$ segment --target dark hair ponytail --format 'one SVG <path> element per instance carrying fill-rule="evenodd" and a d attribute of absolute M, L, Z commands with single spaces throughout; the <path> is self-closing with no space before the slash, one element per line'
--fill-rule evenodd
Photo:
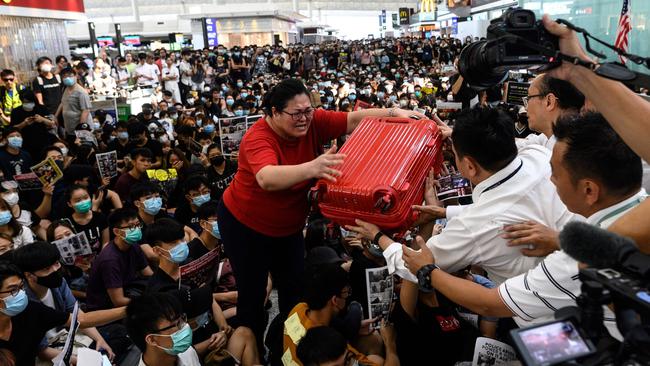
<path fill-rule="evenodd" d="M 298 95 L 304 94 L 309 96 L 309 93 L 303 82 L 298 79 L 285 79 L 274 87 L 268 92 L 266 94 L 263 101 L 263 108 L 267 116 L 272 116 L 273 107 L 275 107 L 276 112 L 279 112 L 286 108 L 288 101 Z"/>

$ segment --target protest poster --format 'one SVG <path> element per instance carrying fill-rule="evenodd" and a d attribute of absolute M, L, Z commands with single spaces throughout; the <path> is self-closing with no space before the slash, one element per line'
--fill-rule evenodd
<path fill-rule="evenodd" d="M 216 276 L 220 261 L 220 248 L 216 248 L 201 257 L 187 264 L 180 266 L 180 272 L 181 284 L 188 286 L 191 288 L 198 288 L 213 281 Z"/>
<path fill-rule="evenodd" d="M 74 308 L 72 314 L 70 326 L 64 347 L 60 353 L 52 360 L 53 366 L 69 366 L 72 355 L 74 344 L 75 335 L 77 330 L 79 326 L 78 317 L 79 307 L 79 303 L 75 302 Z"/>
<path fill-rule="evenodd" d="M 31 172 L 32 173 L 27 173 L 13 176 L 13 179 L 18 185 L 19 190 L 24 191 L 33 190 L 37 190 L 43 188 L 43 184 L 41 182 L 39 178 L 35 173 Z"/>
<path fill-rule="evenodd" d="M 238 155 L 241 141 L 247 129 L 247 117 L 236 117 L 232 118 L 223 118 L 219 119 L 219 135 L 222 152 L 224 156 Z"/>
<path fill-rule="evenodd" d="M 98 144 L 97 140 L 92 132 L 87 130 L 76 130 L 75 132 L 75 136 L 80 140 L 81 144 L 98 146 Z"/>
<path fill-rule="evenodd" d="M 78 257 L 86 256 L 93 254 L 92 249 L 85 232 L 81 232 L 72 236 L 51 242 L 54 246 L 55 244 L 61 255 L 63 263 L 67 265 L 74 265 Z"/>
<path fill-rule="evenodd" d="M 51 156 L 40 163 L 36 165 L 31 167 L 32 172 L 37 176 L 42 185 L 48 185 L 46 184 L 54 185 L 57 181 L 63 177 L 63 173 Z"/>
<path fill-rule="evenodd" d="M 374 108 L 369 103 L 362 101 L 357 99 L 357 100 L 353 109 L 353 111 L 357 111 L 362 110 Z"/>
<path fill-rule="evenodd" d="M 449 175 L 443 176 L 438 179 L 439 186 L 438 191 L 438 198 L 442 203 L 446 205 L 450 203 L 458 203 L 458 200 L 465 197 L 471 197 L 473 189 L 471 182 L 465 178 L 458 172 L 451 172 Z"/>
<path fill-rule="evenodd" d="M 515 350 L 511 346 L 496 340 L 484 337 L 479 337 L 476 341 L 474 351 L 474 355 L 472 365 L 475 366 L 502 366 L 518 364 Z"/>
<path fill-rule="evenodd" d="M 174 191 L 178 182 L 178 175 L 176 169 L 151 169 L 146 171 L 147 175 L 150 181 L 158 185 L 161 190 L 168 196 Z"/>
<path fill-rule="evenodd" d="M 393 277 L 389 273 L 388 266 L 366 269 L 367 296 L 368 304 L 369 319 L 376 318 L 383 319 L 387 319 L 390 313 L 393 300 Z M 373 328 L 378 329 L 380 324 L 379 319 L 373 326 Z"/>
<path fill-rule="evenodd" d="M 96 154 L 96 159 L 98 166 L 99 171 L 101 178 L 112 178 L 118 175 L 117 162 L 117 151 L 111 151 L 109 152 Z"/>

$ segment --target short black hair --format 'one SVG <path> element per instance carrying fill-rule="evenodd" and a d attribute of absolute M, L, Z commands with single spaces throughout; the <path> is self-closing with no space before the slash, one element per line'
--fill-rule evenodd
<path fill-rule="evenodd" d="M 298 358 L 304 366 L 317 366 L 329 362 L 333 362 L 342 356 L 347 351 L 347 342 L 344 336 L 336 330 L 327 326 L 320 326 L 309 329 L 297 345 L 296 354 Z"/>
<path fill-rule="evenodd" d="M 130 208 L 120 208 L 115 210 L 109 215 L 108 219 L 108 223 L 111 230 L 120 226 L 125 223 L 134 218 L 138 218 L 138 215 L 136 211 Z"/>
<path fill-rule="evenodd" d="M 155 184 L 151 182 L 142 182 L 136 184 L 131 188 L 129 197 L 132 202 L 138 201 L 142 197 L 157 193 L 161 194 L 160 193 L 160 188 Z"/>
<path fill-rule="evenodd" d="M 7 278 L 11 277 L 16 276 L 23 280 L 24 280 L 24 275 L 20 270 L 14 263 L 6 261 L 0 261 L 0 288 L 3 283 Z"/>
<path fill-rule="evenodd" d="M 182 307 L 180 301 L 171 293 L 164 293 L 147 294 L 134 298 L 127 306 L 125 323 L 128 335 L 141 352 L 146 352 L 146 343 L 145 339 L 147 335 L 158 333 L 158 324 L 161 320 L 176 321 L 182 314 Z"/>
<path fill-rule="evenodd" d="M 76 184 L 73 184 L 69 185 L 65 192 L 64 198 L 66 202 L 70 202 L 73 193 L 74 191 L 82 189 L 88 193 L 89 193 L 89 191 L 87 187 L 80 185 Z"/>
<path fill-rule="evenodd" d="M 209 182 L 208 182 L 207 178 L 202 175 L 196 174 L 189 177 L 184 184 L 183 188 L 183 192 L 186 196 L 190 191 L 195 190 L 193 191 L 198 191 L 201 185 L 203 185 L 209 188 L 210 188 Z"/>
<path fill-rule="evenodd" d="M 62 76 L 67 75 L 74 75 L 76 74 L 72 67 L 65 67 L 60 71 L 60 75 Z"/>
<path fill-rule="evenodd" d="M 2 69 L 4 70 L 0 71 L 0 78 L 3 78 L 7 76 L 14 76 L 15 74 L 13 70 L 9 69 Z"/>
<path fill-rule="evenodd" d="M 22 246 L 14 250 L 13 255 L 14 264 L 24 272 L 35 272 L 49 267 L 57 262 L 60 258 L 60 254 L 56 246 L 56 245 L 43 241 L 36 241 L 30 244 Z"/>
<path fill-rule="evenodd" d="M 132 161 L 133 160 L 137 160 L 137 157 L 141 156 L 146 158 L 153 159 L 154 157 L 152 151 L 148 148 L 134 148 L 130 153 Z"/>
<path fill-rule="evenodd" d="M 556 98 L 560 109 L 578 111 L 583 107 L 585 100 L 584 96 L 574 85 L 567 81 L 549 76 L 548 74 L 545 74 L 541 77 L 539 86 L 540 88 L 540 93 L 545 94 L 553 94 Z"/>
<path fill-rule="evenodd" d="M 595 112 L 588 112 L 583 114 L 566 116 L 559 119 L 553 126 L 553 132 L 558 142 L 566 143 L 567 147 L 562 160 L 571 173 L 573 182 L 585 178 L 595 179 L 604 186 L 608 194 L 622 196 L 635 193 L 641 188 L 642 180 L 642 167 L 640 157 L 630 149 L 602 115 Z"/>
<path fill-rule="evenodd" d="M 52 61 L 49 57 L 45 56 L 41 56 L 36 60 L 35 65 L 36 67 L 40 67 L 40 65 L 46 61 L 50 61 L 48 62 L 52 63 Z"/>
<path fill-rule="evenodd" d="M 127 130 L 129 134 L 129 136 L 134 136 L 139 135 L 148 131 L 147 127 L 144 123 L 138 122 L 136 123 L 132 123 L 128 125 Z"/>
<path fill-rule="evenodd" d="M 305 300 L 310 310 L 320 310 L 324 308 L 332 297 L 340 295 L 343 290 L 349 283 L 347 272 L 339 264 L 324 264 L 313 268 L 306 273 L 305 296 Z"/>
<path fill-rule="evenodd" d="M 263 108 L 267 115 L 271 116 L 273 115 L 272 108 L 274 107 L 277 112 L 281 112 L 287 105 L 288 101 L 298 95 L 304 95 L 309 96 L 309 93 L 303 82 L 297 79 L 285 79 L 272 88 L 264 97 Z"/>
<path fill-rule="evenodd" d="M 184 227 L 174 219 L 168 218 L 162 218 L 157 220 L 152 224 L 147 226 L 145 234 L 145 241 L 153 246 L 157 246 L 161 243 L 167 243 L 183 239 L 184 235 Z"/>
<path fill-rule="evenodd" d="M 199 207 L 197 211 L 197 214 L 200 220 L 207 220 L 211 217 L 219 216 L 218 215 L 218 204 L 215 202 L 210 202 L 206 203 Z"/>
<path fill-rule="evenodd" d="M 480 166 L 488 171 L 495 172 L 503 168 L 517 156 L 517 148 L 515 144 L 514 123 L 507 113 L 499 109 L 478 107 L 471 109 L 465 109 L 458 115 L 453 129 L 452 138 L 454 148 L 458 157 L 470 156 L 477 161 Z"/>

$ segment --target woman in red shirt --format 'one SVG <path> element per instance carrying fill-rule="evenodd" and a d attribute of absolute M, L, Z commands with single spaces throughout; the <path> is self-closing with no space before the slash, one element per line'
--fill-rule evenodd
<path fill-rule="evenodd" d="M 264 100 L 265 117 L 254 124 L 245 135 L 241 143 L 238 161 L 239 168 L 232 182 L 225 192 L 219 208 L 218 223 L 225 250 L 233 269 L 239 290 L 237 316 L 242 325 L 250 327 L 255 333 L 260 345 L 265 326 L 264 313 L 267 280 L 269 271 L 278 290 L 280 315 L 285 317 L 298 302 L 301 294 L 301 278 L 304 267 L 304 247 L 302 231 L 309 211 L 307 194 L 316 179 L 327 179 L 333 181 L 342 174 L 333 167 L 341 164 L 345 156 L 336 152 L 336 145 L 322 154 L 322 145 L 353 131 L 362 119 L 367 116 L 426 117 L 416 112 L 398 109 L 369 109 L 350 113 L 326 111 L 312 107 L 307 89 L 299 79 L 289 79 L 281 82 L 267 93 Z"/>

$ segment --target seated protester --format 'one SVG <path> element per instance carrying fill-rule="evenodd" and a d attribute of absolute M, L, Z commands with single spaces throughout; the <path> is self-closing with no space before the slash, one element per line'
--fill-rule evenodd
<path fill-rule="evenodd" d="M 534 267 L 541 259 L 526 257 L 516 248 L 507 246 L 501 230 L 506 225 L 532 220 L 540 222 L 557 230 L 574 217 L 560 200 L 549 178 L 551 171 L 548 161 L 550 152 L 540 145 L 530 145 L 518 151 L 514 139 L 514 131 L 511 120 L 506 113 L 499 109 L 476 108 L 460 112 L 452 132 L 453 150 L 456 156 L 456 165 L 463 176 L 474 184 L 473 204 L 464 206 L 451 206 L 447 209 L 442 208 L 434 191 L 428 194 L 426 211 L 448 219 L 447 225 L 439 235 L 432 236 L 427 243 L 427 247 L 434 251 L 439 264 L 446 272 L 456 272 L 470 265 L 479 265 L 487 272 L 491 280 L 499 284 Z M 382 249 L 390 271 L 409 281 L 417 283 L 417 278 L 405 267 L 402 258 L 402 245 L 394 242 L 386 236 L 374 238 L 380 231 L 377 226 L 357 221 L 359 226 L 347 228 L 361 233 L 366 240 L 377 240 Z"/>
<path fill-rule="evenodd" d="M 48 330 L 58 327 L 64 327 L 69 328 L 73 316 L 66 311 L 58 311 L 39 302 L 29 300 L 25 290 L 25 279 L 23 274 L 15 265 L 8 262 L 0 262 L 0 349 L 9 350 L 15 356 L 17 365 L 26 366 L 34 365 L 36 357 L 39 351 L 39 345 Z M 119 307 L 112 309 L 94 312 L 78 312 L 79 329 L 89 328 L 120 320 L 126 316 L 126 308 Z"/>
<path fill-rule="evenodd" d="M 140 247 L 139 243 L 142 238 L 141 225 L 136 212 L 131 209 L 123 208 L 114 211 L 108 218 L 110 230 L 115 237 L 101 251 L 92 264 L 87 291 L 87 309 L 92 310 L 105 309 L 117 306 L 124 306 L 131 301 L 129 294 L 142 290 L 144 286 L 136 287 L 139 276 L 148 277 L 154 273 L 148 265 Z"/>
<path fill-rule="evenodd" d="M 187 179 L 184 185 L 183 190 L 185 200 L 182 202 L 176 210 L 174 216 L 180 223 L 189 227 L 200 234 L 203 228 L 199 225 L 198 208 L 204 204 L 210 202 L 211 198 L 211 193 L 208 181 L 204 176 L 198 175 L 193 175 Z"/>
<path fill-rule="evenodd" d="M 12 208 L 4 199 L 0 199 L 0 234 L 4 235 L 7 238 L 11 238 L 12 244 L 13 245 L 12 249 L 16 249 L 24 245 L 31 244 L 34 240 L 34 236 L 32 232 L 28 227 L 21 225 L 12 213 Z"/>
<path fill-rule="evenodd" d="M 88 281 L 88 273 L 95 256 L 93 255 L 75 257 L 75 263 L 72 265 L 64 265 L 64 275 L 68 284 L 76 298 L 84 299 Z M 47 230 L 47 241 L 50 242 L 67 238 L 75 235 L 75 230 L 71 222 L 67 218 L 62 220 L 56 220 L 51 223 Z"/>
<path fill-rule="evenodd" d="M 421 349 L 427 349 L 436 355 L 435 365 L 453 365 L 461 361 L 471 361 L 473 357 L 475 340 L 480 335 L 477 329 L 455 314 L 455 305 L 440 294 L 435 292 L 427 293 L 419 291 L 417 284 L 404 280 L 401 285 L 399 302 L 395 306 L 391 318 L 395 326 L 397 345 L 397 352 L 400 356 L 400 362 L 405 365 L 417 365 L 421 359 Z"/>
<path fill-rule="evenodd" d="M 283 358 L 285 365 L 292 362 L 302 365 L 296 354 L 296 346 L 309 329 L 320 326 L 329 326 L 333 318 L 346 308 L 346 300 L 349 296 L 350 288 L 348 284 L 347 273 L 337 264 L 320 266 L 317 271 L 308 274 L 304 297 L 306 302 L 300 303 L 293 308 L 284 324 L 284 337 Z M 385 358 L 375 354 L 367 356 L 362 354 L 349 344 L 347 347 L 353 355 L 352 357 L 360 364 L 377 365 L 394 365 L 399 364 L 394 343 L 386 342 L 387 346 L 385 350 Z"/>
<path fill-rule="evenodd" d="M 34 210 L 30 207 L 29 203 L 22 201 L 19 192 L 17 182 L 10 180 L 0 182 L 0 196 L 11 208 L 12 215 L 21 226 L 29 227 L 40 239 L 45 239 L 45 230 L 50 221 L 44 220 L 42 222 L 40 217 L 47 211 L 42 208 L 48 205 L 48 202 L 51 202 L 51 195 L 45 194 L 41 206 Z"/>
<path fill-rule="evenodd" d="M 122 167 L 124 157 L 130 152 L 127 148 L 129 140 L 128 126 L 127 122 L 123 121 L 119 121 L 116 125 L 115 134 L 115 139 L 109 141 L 107 149 L 109 151 L 116 151 L 118 160 L 118 165 Z"/>
<path fill-rule="evenodd" d="M 10 127 L 20 130 L 24 140 L 25 150 L 34 158 L 38 156 L 42 147 L 49 145 L 55 141 L 56 137 L 48 131 L 56 127 L 55 121 L 49 118 L 52 116 L 44 105 L 39 104 L 33 92 L 27 88 L 20 91 L 20 97 L 23 104 L 12 111 Z"/>
<path fill-rule="evenodd" d="M 56 246 L 44 241 L 39 241 L 19 248 L 14 253 L 13 260 L 17 267 L 22 271 L 27 283 L 25 290 L 28 296 L 29 300 L 41 303 L 55 310 L 72 314 L 76 300 L 61 273 L 60 255 Z M 54 328 L 47 331 L 46 335 L 39 346 L 39 357 L 44 360 L 51 360 L 58 355 L 65 342 L 66 332 L 59 328 Z M 95 349 L 105 349 L 110 359 L 114 356 L 111 348 L 95 328 L 91 327 L 81 330 L 81 333 L 91 338 L 95 344 Z"/>
<path fill-rule="evenodd" d="M 175 186 L 168 196 L 168 208 L 176 208 L 181 201 L 184 200 L 183 195 L 183 185 L 188 176 L 190 175 L 191 169 L 189 160 L 185 158 L 185 153 L 178 148 L 172 148 L 164 155 L 162 169 L 176 169 L 177 175 L 177 181 Z"/>
<path fill-rule="evenodd" d="M 554 124 L 553 133 L 557 139 L 551 160 L 553 171 L 551 178 L 560 197 L 570 210 L 587 218 L 586 222 L 605 229 L 621 216 L 642 202 L 647 195 L 641 187 L 642 171 L 640 158 L 626 145 L 600 114 L 588 113 L 582 115 L 560 119 Z M 534 268 L 518 276 L 508 279 L 497 288 L 489 289 L 475 283 L 451 276 L 432 264 L 436 261 L 430 250 L 425 248 L 420 252 L 404 250 L 404 259 L 410 270 L 423 278 L 428 274 L 431 286 L 454 302 L 482 315 L 505 317 L 513 316 L 515 321 L 522 327 L 535 323 L 549 321 L 554 318 L 555 309 L 576 305 L 575 299 L 581 294 L 581 283 L 578 278 L 579 263 L 560 250 L 555 251 Z M 611 310 L 604 306 L 605 323 L 611 335 L 620 338 Z M 524 243 L 537 246 L 542 244 L 526 236 Z M 520 231 L 512 236 L 523 236 Z"/>
<path fill-rule="evenodd" d="M 23 144 L 23 140 L 21 132 L 15 128 L 9 128 L 4 130 L 3 134 L 5 146 L 3 149 L 0 149 L 0 168 L 7 179 L 11 179 L 15 175 L 25 174 L 31 172 L 30 168 L 34 165 L 34 161 L 31 155 L 27 151 L 22 148 Z"/>
<path fill-rule="evenodd" d="M 177 148 L 179 149 L 185 154 L 185 158 L 189 160 L 192 156 L 192 152 L 190 148 L 190 143 L 193 138 L 195 133 L 195 129 L 188 126 L 182 125 L 176 125 L 177 140 L 176 138 Z"/>
<path fill-rule="evenodd" d="M 133 150 L 138 149 L 145 148 L 151 151 L 152 155 L 151 162 L 151 168 L 157 168 L 161 166 L 163 152 L 162 151 L 162 144 L 158 141 L 149 138 L 149 134 L 148 125 L 143 123 L 133 123 L 128 125 L 128 132 L 130 141 L 126 149 L 132 154 L 131 159 L 135 159 L 133 156 Z"/>
<path fill-rule="evenodd" d="M 136 116 L 139 122 L 143 123 L 143 124 L 147 125 L 151 122 L 156 121 L 156 118 L 154 114 L 154 110 L 152 104 L 150 103 L 146 103 L 142 105 L 142 111 Z"/>
<path fill-rule="evenodd" d="M 63 157 L 63 159 L 61 160 L 63 164 L 63 168 L 66 168 L 71 164 L 73 157 L 68 146 L 67 142 L 66 142 L 62 140 L 56 140 L 51 146 L 57 147 L 61 153 Z"/>
<path fill-rule="evenodd" d="M 251 330 L 244 327 L 240 327 L 234 330 L 229 326 L 218 304 L 212 296 L 212 286 L 192 287 L 181 283 L 179 266 L 187 261 L 189 250 L 188 245 L 184 238 L 183 226 L 172 219 L 164 218 L 159 220 L 147 228 L 146 239 L 153 247 L 160 260 L 159 266 L 149 280 L 147 288 L 147 293 L 172 292 L 183 300 L 187 299 L 184 306 L 194 332 L 193 344 L 198 354 L 203 357 L 211 350 L 210 346 L 216 338 L 226 337 L 227 341 L 225 348 L 232 352 L 231 345 L 245 343 L 248 354 L 231 354 L 238 360 L 245 359 L 258 361 L 255 339 Z M 214 322 L 209 322 L 211 316 Z"/>
<path fill-rule="evenodd" d="M 364 357 L 349 346 L 344 336 L 333 328 L 325 326 L 317 326 L 307 330 L 297 346 L 296 352 L 298 360 L 306 366 L 350 365 L 351 360 Z M 395 354 L 395 332 L 392 326 L 388 326 L 384 325 L 379 329 L 387 347 L 393 347 L 392 354 Z M 400 364 L 400 361 L 395 358 L 393 364 Z M 386 365 L 390 364 L 387 360 Z"/>
<path fill-rule="evenodd" d="M 123 202 L 128 199 L 130 190 L 133 185 L 140 182 L 149 180 L 148 179 L 146 171 L 152 168 L 151 162 L 153 157 L 151 150 L 144 148 L 140 148 L 130 151 L 131 157 L 131 161 L 133 165 L 131 169 L 119 177 L 114 187 L 115 192 L 119 195 Z"/>
<path fill-rule="evenodd" d="M 106 178 L 99 182 L 95 178 L 95 174 L 96 170 L 89 165 L 83 165 L 73 164 L 65 170 L 63 178 L 68 185 L 78 185 L 86 188 L 92 197 L 92 211 L 97 212 L 107 215 L 113 210 L 122 207 L 122 203 L 120 198 L 116 192 L 108 188 L 110 182 L 110 178 Z"/>
<path fill-rule="evenodd" d="M 208 148 L 213 142 L 213 141 L 210 135 L 204 132 L 199 132 L 195 135 L 195 139 L 202 148 L 200 155 L 194 154 L 190 160 L 191 164 L 201 165 L 204 167 L 209 167 L 209 161 L 207 157 Z"/>
<path fill-rule="evenodd" d="M 66 201 L 68 206 L 73 209 L 73 213 L 68 217 L 74 228 L 77 233 L 84 232 L 92 249 L 94 254 L 98 254 L 101 250 L 109 241 L 109 233 L 107 220 L 103 213 L 92 211 L 93 203 L 87 189 L 80 185 L 74 184 L 68 187 L 66 194 Z"/>
<path fill-rule="evenodd" d="M 216 202 L 220 201 L 224 191 L 233 180 L 238 168 L 237 162 L 225 158 L 218 143 L 213 143 L 208 147 L 207 152 L 208 163 L 207 168 L 208 180 L 210 183 L 211 195 L 211 199 Z"/>

